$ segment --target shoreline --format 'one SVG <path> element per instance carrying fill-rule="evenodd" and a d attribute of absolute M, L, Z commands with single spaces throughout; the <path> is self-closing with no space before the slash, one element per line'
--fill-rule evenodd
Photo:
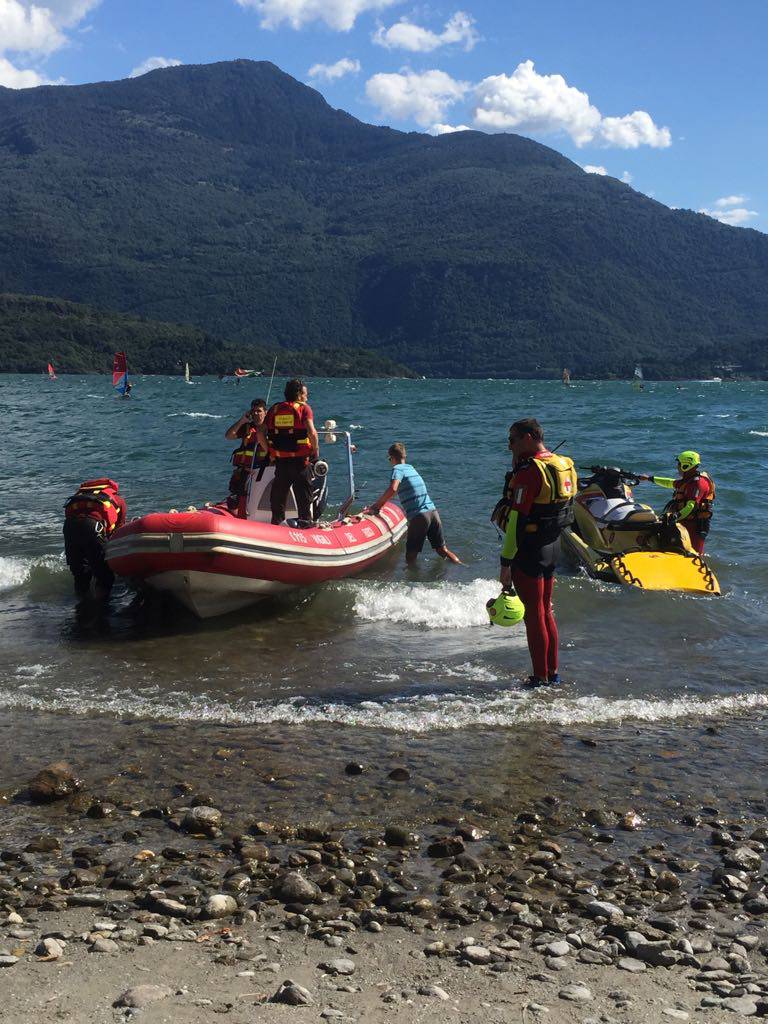
<path fill-rule="evenodd" d="M 277 1019 L 435 1020 L 449 1012 L 458 1019 L 580 1021 L 587 1019 L 684 1020 L 697 1013 L 768 1015 L 766 807 L 755 794 L 732 794 L 724 778 L 711 778 L 707 804 L 690 794 L 689 759 L 696 745 L 722 742 L 716 726 L 691 728 L 677 751 L 659 751 L 659 764 L 677 760 L 678 789 L 652 774 L 643 796 L 640 770 L 611 801 L 598 779 L 600 761 L 616 756 L 614 744 L 601 729 L 573 737 L 563 759 L 571 767 L 547 787 L 524 785 L 511 764 L 510 787 L 517 797 L 488 793 L 445 800 L 425 775 L 428 760 L 412 737 L 392 736 L 389 756 L 363 759 L 342 745 L 328 752 L 326 774 L 314 777 L 312 762 L 296 765 L 297 737 L 288 737 L 294 775 L 281 775 L 282 757 L 273 734 L 259 737 L 260 765 L 253 764 L 242 729 L 199 730 L 188 760 L 174 774 L 137 743 L 147 723 L 110 723 L 125 739 L 109 748 L 92 721 L 82 737 L 75 766 L 47 777 L 61 798 L 38 804 L 30 801 L 31 768 L 42 769 L 46 724 L 42 717 L 17 730 L 19 744 L 37 735 L 38 745 L 25 751 L 0 799 L 0 959 L 5 994 L 2 1021 L 127 1019 L 113 1004 L 131 985 L 161 985 L 141 1015 L 142 1021 L 203 1021 L 225 1011 L 233 1021 L 253 1020 L 254 1007 L 273 999 L 288 978 L 310 992 L 311 1004 L 271 1008 Z M 150 730 L 174 758 L 173 727 Z M 581 775 L 576 745 L 582 749 L 582 768 L 593 760 L 594 786 Z M 297 778 L 310 790 L 302 800 L 293 783 Z M 534 753 L 523 742 L 523 762 Z M 196 732 L 180 731 L 183 744 Z"/>

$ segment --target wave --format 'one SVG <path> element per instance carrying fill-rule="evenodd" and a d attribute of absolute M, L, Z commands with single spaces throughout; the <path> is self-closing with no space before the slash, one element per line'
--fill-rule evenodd
<path fill-rule="evenodd" d="M 208 418 L 219 419 L 223 418 L 223 415 L 215 414 L 211 414 L 203 412 L 177 412 L 175 413 L 168 414 L 167 418 L 181 417 L 180 416 L 192 418 Z"/>
<path fill-rule="evenodd" d="M 56 574 L 61 572 L 66 568 L 63 555 L 49 555 L 30 558 L 22 558 L 14 556 L 0 556 L 0 593 L 10 591 L 26 584 L 39 572 Z"/>
<path fill-rule="evenodd" d="M 407 584 L 400 583 L 376 584 L 347 584 L 344 589 L 352 590 L 354 597 L 353 612 L 358 619 L 365 622 L 380 622 L 403 623 L 424 628 L 449 630 L 489 625 L 485 605 L 488 599 L 498 595 L 499 583 L 486 579 L 477 579 L 469 583 Z"/>
<path fill-rule="evenodd" d="M 748 433 L 753 436 L 768 437 L 768 431 L 750 430 Z"/>
<path fill-rule="evenodd" d="M 643 697 L 608 699 L 596 696 L 564 697 L 513 689 L 497 695 L 474 697 L 456 693 L 430 694 L 379 701 L 369 700 L 321 703 L 296 696 L 279 702 L 243 702 L 232 704 L 186 693 L 168 694 L 164 700 L 138 693 L 109 690 L 100 695 L 47 687 L 44 696 L 27 691 L 23 684 L 12 691 L 0 691 L 0 708 L 65 712 L 77 715 L 108 715 L 196 723 L 248 725 L 286 724 L 292 726 L 331 725 L 390 730 L 403 733 L 424 733 L 478 727 L 506 728 L 533 725 L 566 727 L 577 725 L 615 725 L 627 722 L 663 722 L 677 719 L 730 717 L 768 709 L 768 693 L 747 693 L 711 698 L 679 697 L 661 701 Z"/>

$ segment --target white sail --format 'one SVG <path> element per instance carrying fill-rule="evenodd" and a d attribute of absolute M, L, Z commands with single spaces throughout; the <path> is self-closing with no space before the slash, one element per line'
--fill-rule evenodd
<path fill-rule="evenodd" d="M 185 370 L 184 375 L 186 383 L 190 383 L 190 373 L 189 362 L 185 363 Z"/>
<path fill-rule="evenodd" d="M 642 368 L 638 364 L 634 370 L 634 379 L 637 380 L 642 381 L 644 380 Z"/>

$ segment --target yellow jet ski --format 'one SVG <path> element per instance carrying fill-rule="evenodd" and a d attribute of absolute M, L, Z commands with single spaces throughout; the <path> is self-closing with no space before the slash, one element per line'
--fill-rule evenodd
<path fill-rule="evenodd" d="M 641 482 L 637 475 L 615 467 L 593 466 L 589 477 L 579 481 L 579 490 L 574 502 L 574 522 L 561 533 L 561 548 L 594 578 L 650 590 L 672 590 L 711 595 L 720 595 L 720 585 L 704 558 L 693 551 L 687 529 L 668 515 L 658 516 L 652 508 L 633 500 L 631 488 Z"/>

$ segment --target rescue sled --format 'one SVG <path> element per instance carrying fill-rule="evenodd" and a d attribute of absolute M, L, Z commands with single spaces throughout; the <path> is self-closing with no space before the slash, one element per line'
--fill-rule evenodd
<path fill-rule="evenodd" d="M 269 497 L 275 469 L 251 470 L 245 519 L 234 515 L 224 503 L 181 512 L 153 513 L 134 520 L 115 532 L 107 544 L 106 558 L 113 571 L 157 591 L 169 593 L 202 619 L 238 610 L 268 597 L 350 576 L 376 564 L 399 542 L 408 527 L 401 508 L 388 502 L 378 514 L 347 514 L 355 495 L 350 438 L 346 433 L 350 492 L 335 521 L 299 522 L 292 491 L 289 495 L 286 521 L 272 526 Z M 315 479 L 315 514 L 323 512 L 327 476 Z"/>
<path fill-rule="evenodd" d="M 693 550 L 686 528 L 665 516 L 659 517 L 652 508 L 633 500 L 631 488 L 640 482 L 636 475 L 617 468 L 593 466 L 590 477 L 579 482 L 579 492 L 574 502 L 574 523 L 561 533 L 561 547 L 594 578 L 648 590 L 673 590 L 709 595 L 720 595 L 720 588 L 718 581 L 705 559 Z"/>

